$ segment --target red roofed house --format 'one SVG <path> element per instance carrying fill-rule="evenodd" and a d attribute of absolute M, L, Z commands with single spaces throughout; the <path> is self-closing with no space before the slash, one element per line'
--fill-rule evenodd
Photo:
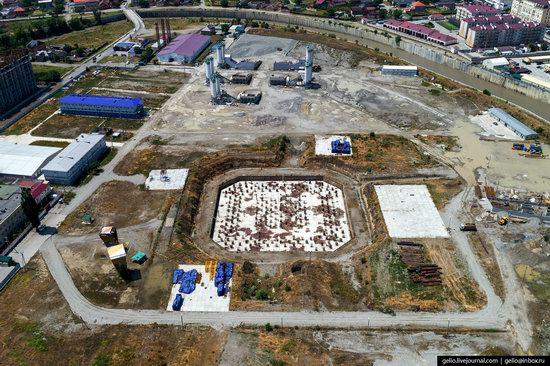
<path fill-rule="evenodd" d="M 438 31 L 419 24 L 414 23 L 406 21 L 389 20 L 384 23 L 384 27 L 390 29 L 401 32 L 438 44 L 446 46 L 458 43 L 454 37 L 446 35 Z"/>
<path fill-rule="evenodd" d="M 405 9 L 405 10 L 410 13 L 422 13 L 426 11 L 426 5 L 419 1 L 416 1 L 410 5 L 411 6 Z"/>
<path fill-rule="evenodd" d="M 20 7 L 16 7 L 18 8 L 15 8 L 14 13 L 16 17 L 22 16 L 26 16 L 28 14 L 28 10 L 24 8 Z"/>
<path fill-rule="evenodd" d="M 497 15 L 501 13 L 501 11 L 491 6 L 485 5 L 465 5 L 461 6 L 456 6 L 456 18 L 460 20 L 466 18 L 474 17 L 479 16 L 488 16 Z"/>
<path fill-rule="evenodd" d="M 74 13 L 74 12 L 85 11 L 92 11 L 98 9 L 99 0 L 72 0 L 74 1 L 69 3 L 70 11 Z"/>
<path fill-rule="evenodd" d="M 21 180 L 18 185 L 22 188 L 30 188 L 32 196 L 38 204 L 43 203 L 47 198 L 47 196 L 51 190 L 48 183 L 43 181 Z"/>

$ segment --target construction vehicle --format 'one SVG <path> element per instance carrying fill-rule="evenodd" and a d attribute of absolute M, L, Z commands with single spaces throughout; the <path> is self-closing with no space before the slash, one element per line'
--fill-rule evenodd
<path fill-rule="evenodd" d="M 514 143 L 512 149 L 515 150 L 519 150 L 524 151 L 525 149 L 525 145 L 521 143 Z"/>
<path fill-rule="evenodd" d="M 538 155 L 542 154 L 542 148 L 540 144 L 539 143 L 535 143 L 530 145 L 529 152 L 532 154 L 538 154 Z"/>
<path fill-rule="evenodd" d="M 461 231 L 477 231 L 477 228 L 475 223 L 461 223 L 460 228 Z"/>
<path fill-rule="evenodd" d="M 507 217 L 503 217 L 499 219 L 498 222 L 499 225 L 503 226 L 507 225 L 508 221 L 508 218 Z"/>

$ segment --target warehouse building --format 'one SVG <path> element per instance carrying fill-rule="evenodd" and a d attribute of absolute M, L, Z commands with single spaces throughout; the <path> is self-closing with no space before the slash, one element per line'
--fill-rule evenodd
<path fill-rule="evenodd" d="M 52 183 L 67 185 L 74 185 L 82 176 L 86 174 L 91 163 L 95 162 L 107 152 L 107 147 L 104 135 L 94 134 L 81 134 L 76 140 L 62 150 L 59 154 L 42 169 L 45 178 Z"/>
<path fill-rule="evenodd" d="M 6 141 L 0 141 L 0 176 L 12 178 L 37 178 L 41 173 L 41 169 L 61 150 L 60 148 L 36 146 L 17 144 Z"/>
<path fill-rule="evenodd" d="M 25 50 L 19 50 L 11 50 L 7 53 L 0 54 L 0 117 L 23 101 L 35 94 L 37 90 L 36 85 L 36 80 L 32 70 L 31 59 Z"/>
<path fill-rule="evenodd" d="M 402 66 L 388 65 L 384 65 L 382 68 L 382 74 L 385 75 L 391 75 L 412 76 L 416 76 L 418 72 L 418 70 L 417 66 Z"/>
<path fill-rule="evenodd" d="M 491 117 L 498 121 L 502 123 L 516 134 L 523 139 L 527 140 L 532 139 L 536 139 L 538 136 L 538 134 L 515 118 L 511 116 L 500 108 L 493 107 L 488 110 Z"/>
<path fill-rule="evenodd" d="M 74 95 L 63 96 L 60 100 L 60 108 L 62 113 L 66 114 L 95 116 L 125 118 L 138 118 L 142 117 L 144 113 L 143 102 L 141 98 L 118 97 L 110 96 L 82 95 Z"/>
<path fill-rule="evenodd" d="M 19 187 L 12 185 L 0 185 L 0 251 L 6 248 L 11 242 L 15 233 L 16 234 L 26 224 L 27 220 L 21 206 L 21 196 Z"/>
<path fill-rule="evenodd" d="M 210 37 L 208 36 L 197 34 L 189 34 L 185 35 L 181 35 L 177 37 L 158 53 L 158 59 L 162 62 L 167 62 L 190 63 L 194 61 L 208 46 L 210 43 Z"/>

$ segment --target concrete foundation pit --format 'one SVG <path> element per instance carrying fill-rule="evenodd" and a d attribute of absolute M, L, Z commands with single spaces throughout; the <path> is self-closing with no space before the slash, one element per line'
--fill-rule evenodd
<path fill-rule="evenodd" d="M 276 252 L 298 250 L 316 252 L 334 251 L 352 239 L 343 190 L 322 180 L 287 180 L 276 178 L 272 180 L 241 180 L 220 188 L 212 235 L 213 240 L 228 251 L 255 251 Z"/>

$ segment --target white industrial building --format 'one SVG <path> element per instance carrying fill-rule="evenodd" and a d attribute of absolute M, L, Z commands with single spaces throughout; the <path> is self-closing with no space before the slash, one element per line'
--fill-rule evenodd
<path fill-rule="evenodd" d="M 418 70 L 417 66 L 409 66 L 389 65 L 386 65 L 382 66 L 382 74 L 385 75 L 392 75 L 411 76 L 415 76 L 418 74 Z"/>
<path fill-rule="evenodd" d="M 45 178 L 51 182 L 57 184 L 72 185 L 78 182 L 81 177 L 86 174 L 91 163 L 97 160 L 108 151 L 104 135 L 96 134 L 81 134 L 69 145 L 64 149 L 51 161 L 42 169 Z"/>
<path fill-rule="evenodd" d="M 61 150 L 60 148 L 36 146 L 22 144 L 18 144 L 6 141 L 0 141 L 0 176 L 19 178 L 37 178 L 41 173 L 41 169 Z"/>

